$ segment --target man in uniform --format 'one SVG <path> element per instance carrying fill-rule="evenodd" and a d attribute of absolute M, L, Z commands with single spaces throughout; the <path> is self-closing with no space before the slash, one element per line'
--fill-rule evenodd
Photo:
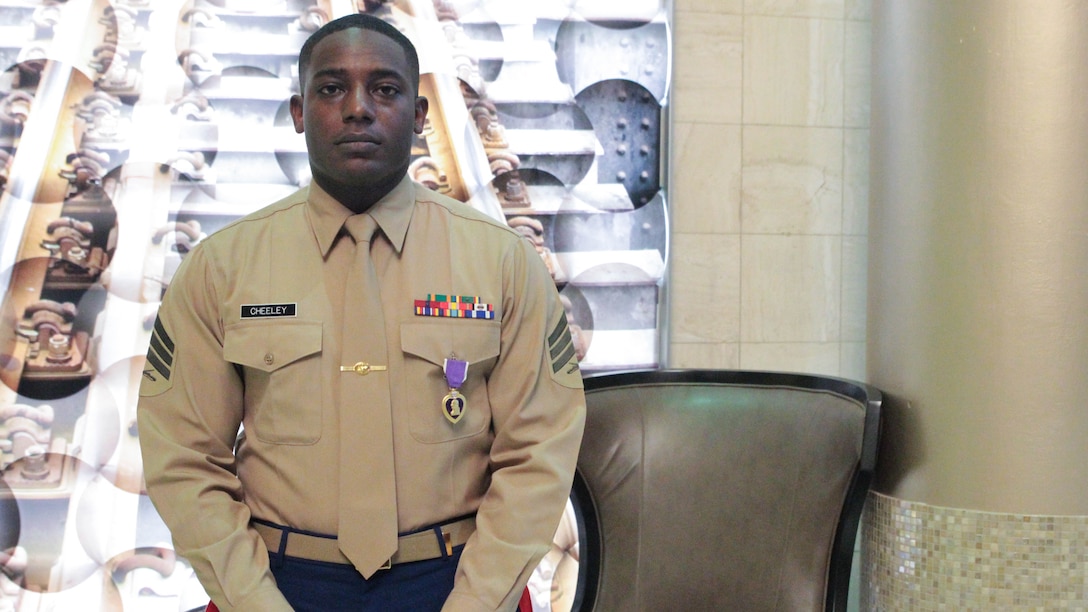
<path fill-rule="evenodd" d="M 300 91 L 289 103 L 295 129 L 305 134 L 313 178 L 309 187 L 219 230 L 187 254 L 164 297 L 152 335 L 140 396 L 138 419 L 148 493 L 184 555 L 219 610 L 513 610 L 533 569 L 549 547 L 570 490 L 585 414 L 581 378 L 563 307 L 550 277 L 531 245 L 510 228 L 411 181 L 407 176 L 412 138 L 423 131 L 429 101 L 418 95 L 419 63 L 410 41 L 383 20 L 354 14 L 326 24 L 305 43 L 299 57 Z"/>

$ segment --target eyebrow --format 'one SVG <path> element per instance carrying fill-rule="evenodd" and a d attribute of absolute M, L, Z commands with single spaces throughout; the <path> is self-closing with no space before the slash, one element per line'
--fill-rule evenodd
<path fill-rule="evenodd" d="M 371 71 L 369 76 L 370 80 L 388 78 L 392 78 L 411 85 L 412 81 L 402 73 L 393 69 L 376 69 Z M 310 81 L 322 77 L 327 77 L 346 78 L 348 70 L 340 68 L 326 68 L 311 73 L 309 77 Z"/>

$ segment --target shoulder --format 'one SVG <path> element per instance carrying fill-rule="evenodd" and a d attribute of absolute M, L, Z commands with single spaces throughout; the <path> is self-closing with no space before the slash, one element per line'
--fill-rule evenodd
<path fill-rule="evenodd" d="M 244 241 L 258 235 L 264 235 L 271 227 L 276 222 L 301 213 L 305 208 L 308 197 L 308 189 L 304 187 L 281 199 L 235 220 L 213 233 L 201 243 L 216 246 L 228 246 L 240 241 Z"/>
<path fill-rule="evenodd" d="M 478 267 L 492 266 L 496 270 L 503 269 L 502 275 L 509 273 L 514 275 L 535 274 L 538 267 L 543 277 L 552 278 L 547 264 L 530 239 L 502 219 L 497 219 L 469 205 L 418 186 L 416 198 L 416 212 L 424 215 L 420 226 L 430 228 L 431 245 L 444 241 L 450 245 L 450 257 L 470 259 Z"/>
<path fill-rule="evenodd" d="M 490 216 L 466 203 L 461 202 L 453 198 L 433 191 L 424 186 L 417 183 L 415 187 L 416 205 L 431 213 L 446 216 L 451 226 L 460 225 L 466 228 L 516 239 L 520 239 L 520 235 L 505 223 Z"/>

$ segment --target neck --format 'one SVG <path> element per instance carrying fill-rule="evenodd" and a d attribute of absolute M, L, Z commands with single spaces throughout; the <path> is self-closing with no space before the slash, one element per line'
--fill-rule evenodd
<path fill-rule="evenodd" d="M 327 193 L 348 209 L 357 214 L 365 212 L 394 189 L 403 178 L 403 174 L 395 175 L 376 183 L 358 184 L 352 184 L 330 180 L 326 176 L 314 174 L 313 180 Z"/>

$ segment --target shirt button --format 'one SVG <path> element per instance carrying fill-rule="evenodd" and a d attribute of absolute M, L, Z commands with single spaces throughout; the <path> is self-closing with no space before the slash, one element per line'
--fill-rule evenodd
<path fill-rule="evenodd" d="M 272 353 L 271 352 L 267 352 L 264 356 L 264 362 L 268 365 L 272 365 L 274 362 L 274 357 Z"/>

